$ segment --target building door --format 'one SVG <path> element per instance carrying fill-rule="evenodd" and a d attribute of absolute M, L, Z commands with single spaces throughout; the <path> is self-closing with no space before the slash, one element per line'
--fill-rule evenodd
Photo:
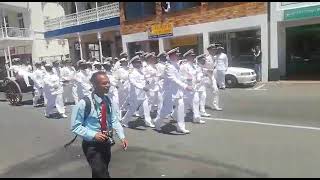
<path fill-rule="evenodd" d="M 304 26 L 292 27 L 286 29 L 286 78 L 290 80 L 320 80 L 320 43 L 319 45 L 320 39 L 320 24 L 313 25 L 308 25 Z"/>

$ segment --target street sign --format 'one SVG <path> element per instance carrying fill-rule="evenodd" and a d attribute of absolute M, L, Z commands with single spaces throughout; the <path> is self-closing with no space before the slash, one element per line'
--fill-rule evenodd
<path fill-rule="evenodd" d="M 320 15 L 320 6 L 312 6 L 308 7 L 294 9 L 286 10 L 284 12 L 284 20 L 296 20 L 310 18 L 315 17 L 319 17 Z"/>
<path fill-rule="evenodd" d="M 156 39 L 162 37 L 166 37 L 173 36 L 173 23 L 159 23 L 161 24 L 157 24 L 151 25 L 151 26 L 148 30 L 148 35 L 149 39 Z"/>

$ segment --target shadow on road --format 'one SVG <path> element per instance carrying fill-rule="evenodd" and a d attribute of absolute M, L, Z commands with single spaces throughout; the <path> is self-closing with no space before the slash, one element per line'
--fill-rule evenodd
<path fill-rule="evenodd" d="M 240 167 L 215 160 L 209 160 L 213 158 L 194 157 L 180 153 L 174 153 L 155 150 L 150 150 L 145 148 L 130 146 L 126 152 L 121 149 L 116 149 L 112 154 L 112 158 L 110 166 L 110 172 L 112 177 L 161 177 L 161 175 L 166 174 L 166 177 L 243 177 L 264 178 L 268 177 L 266 174 L 257 172 L 252 170 Z M 52 151 L 27 160 L 11 167 L 5 172 L 0 175 L 1 178 L 26 177 L 49 177 L 53 178 L 62 177 L 91 177 L 90 167 L 88 165 L 82 152 L 81 146 L 78 144 L 70 146 L 66 149 L 62 147 Z"/>

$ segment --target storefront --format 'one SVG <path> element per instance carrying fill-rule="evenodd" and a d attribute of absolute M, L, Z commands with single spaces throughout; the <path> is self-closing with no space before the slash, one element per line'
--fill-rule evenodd
<path fill-rule="evenodd" d="M 270 54 L 277 57 L 281 79 L 290 80 L 320 80 L 320 47 L 319 43 L 320 37 L 320 4 L 306 4 L 302 2 L 295 4 L 295 8 L 286 9 L 275 12 L 283 16 L 277 16 L 283 18 L 276 18 L 276 23 L 271 27 L 277 34 L 278 42 L 270 45 L 277 45 L 271 48 L 278 48 Z"/>

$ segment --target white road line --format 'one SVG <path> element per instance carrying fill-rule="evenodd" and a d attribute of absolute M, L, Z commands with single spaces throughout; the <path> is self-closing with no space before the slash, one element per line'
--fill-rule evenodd
<path fill-rule="evenodd" d="M 266 91 L 268 89 L 246 89 L 244 90 L 253 91 Z"/>
<path fill-rule="evenodd" d="M 283 127 L 290 128 L 304 129 L 320 131 L 320 128 L 318 127 L 301 126 L 295 125 L 280 124 L 268 123 L 259 122 L 253 121 L 248 121 L 238 120 L 228 119 L 216 118 L 212 118 L 202 117 L 201 119 L 211 120 L 216 121 L 235 122 L 239 123 L 252 124 L 264 125 L 271 126 Z"/>
<path fill-rule="evenodd" d="M 255 88 L 253 89 L 256 90 L 260 89 L 266 85 L 264 84 L 263 84 Z"/>

